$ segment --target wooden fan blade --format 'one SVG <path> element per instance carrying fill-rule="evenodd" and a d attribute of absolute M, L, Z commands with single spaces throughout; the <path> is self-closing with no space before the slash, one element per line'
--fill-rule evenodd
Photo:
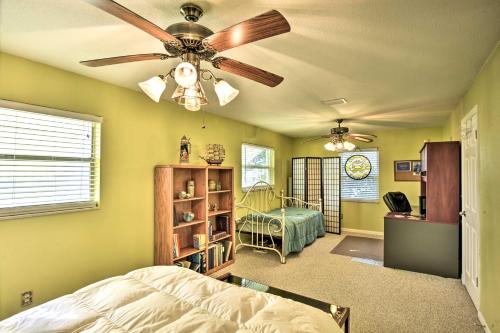
<path fill-rule="evenodd" d="M 330 135 L 323 135 L 323 136 L 311 138 L 304 141 L 301 143 L 306 143 L 319 140 L 322 139 L 329 138 L 332 136 Z"/>
<path fill-rule="evenodd" d="M 202 40 L 204 47 L 211 48 L 219 52 L 252 42 L 288 32 L 291 30 L 290 25 L 282 14 L 275 10 L 270 11 L 222 30 Z"/>
<path fill-rule="evenodd" d="M 349 134 L 351 135 L 347 135 L 348 138 L 355 140 L 364 142 L 369 143 L 373 142 L 373 139 L 364 136 L 360 136 Z"/>
<path fill-rule="evenodd" d="M 228 72 L 253 80 L 260 83 L 271 87 L 275 87 L 282 82 L 284 78 L 275 74 L 271 73 L 250 65 L 231 59 L 223 57 L 218 57 L 214 59 L 213 58 L 212 63 L 214 67 L 222 70 Z"/>
<path fill-rule="evenodd" d="M 356 133 L 349 133 L 348 135 L 356 136 L 361 137 L 377 138 L 377 136 L 372 134 L 368 134 Z"/>
<path fill-rule="evenodd" d="M 96 59 L 79 62 L 86 66 L 93 67 L 97 67 L 118 64 L 124 63 L 141 61 L 150 60 L 163 60 L 169 58 L 169 56 L 165 54 L 157 53 L 153 53 L 149 54 L 142 54 L 121 56 L 106 58 Z"/>
<path fill-rule="evenodd" d="M 114 16 L 119 18 L 128 23 L 133 25 L 149 34 L 165 43 L 168 43 L 180 47 L 180 43 L 175 37 L 159 27 L 153 23 L 149 21 L 144 18 L 112 0 L 83 0 L 88 3 Z"/>

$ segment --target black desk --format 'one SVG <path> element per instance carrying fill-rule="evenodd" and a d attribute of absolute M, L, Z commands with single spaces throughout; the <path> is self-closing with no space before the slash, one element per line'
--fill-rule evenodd
<path fill-rule="evenodd" d="M 349 325 L 350 307 L 341 307 L 337 306 L 304 296 L 266 285 L 247 279 L 232 275 L 230 272 L 217 278 L 219 280 L 243 287 L 268 293 L 293 300 L 319 309 L 331 315 L 340 328 L 344 327 L 344 332 L 349 333 Z"/>
<path fill-rule="evenodd" d="M 460 258 L 460 224 L 456 223 L 446 223 L 426 220 L 417 216 L 405 216 L 399 213 L 388 213 L 384 219 L 384 266 L 394 268 L 407 270 L 453 278 L 460 278 L 461 263 Z"/>

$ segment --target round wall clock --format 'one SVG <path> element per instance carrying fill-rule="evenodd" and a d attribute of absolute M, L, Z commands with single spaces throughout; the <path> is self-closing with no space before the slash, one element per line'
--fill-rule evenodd
<path fill-rule="evenodd" d="M 346 160 L 345 167 L 345 171 L 348 176 L 353 179 L 357 180 L 361 180 L 369 176 L 372 168 L 371 164 L 368 158 L 364 156 L 360 155 L 353 155 Z"/>

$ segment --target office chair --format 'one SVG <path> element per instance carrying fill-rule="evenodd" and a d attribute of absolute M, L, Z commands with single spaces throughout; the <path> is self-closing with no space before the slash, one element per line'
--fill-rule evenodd
<path fill-rule="evenodd" d="M 401 192 L 387 192 L 383 197 L 383 199 L 385 203 L 391 212 L 407 213 L 410 214 L 412 210 L 412 209 L 408 200 L 405 194 Z"/>

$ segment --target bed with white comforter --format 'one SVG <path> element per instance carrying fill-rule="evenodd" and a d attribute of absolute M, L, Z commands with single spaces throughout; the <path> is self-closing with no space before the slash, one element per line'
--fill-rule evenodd
<path fill-rule="evenodd" d="M 38 332 L 97 332 L 101 333 L 130 332 L 177 332 L 181 333 L 196 332 L 215 332 L 219 333 L 230 332 L 246 333 L 251 332 L 342 332 L 330 315 L 313 307 L 276 296 L 225 283 L 176 266 L 154 266 L 133 271 L 125 275 L 109 278 L 83 288 L 73 293 L 56 299 L 18 314 L 0 322 L 0 332 L 21 332 L 25 333 Z"/>

